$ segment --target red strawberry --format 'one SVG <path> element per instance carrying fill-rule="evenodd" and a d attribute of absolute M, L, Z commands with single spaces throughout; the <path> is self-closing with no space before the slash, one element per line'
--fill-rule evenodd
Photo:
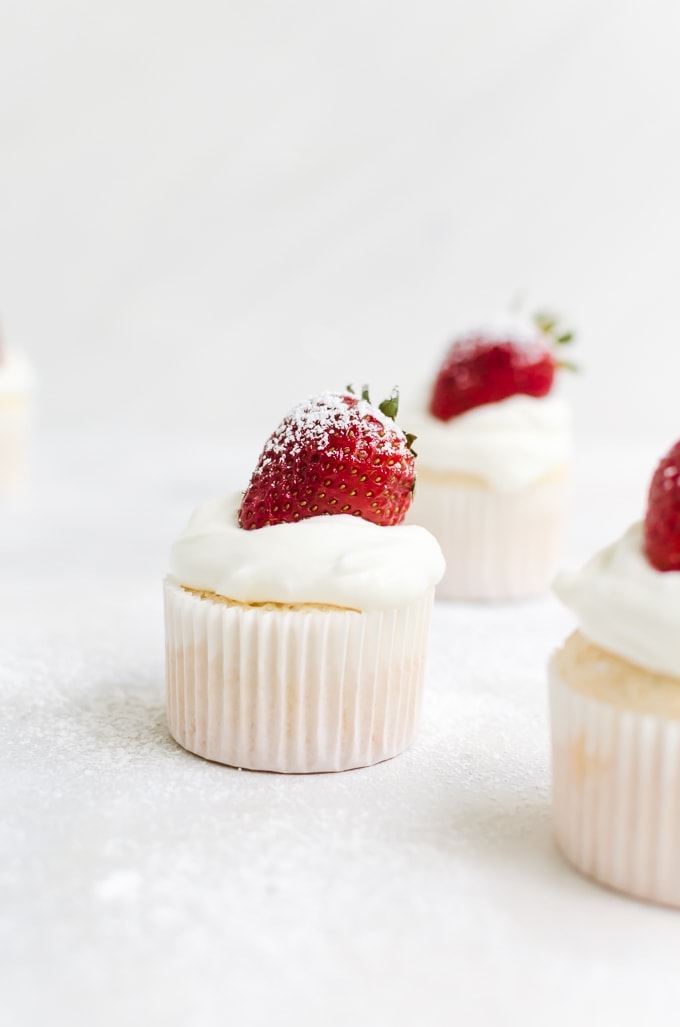
<path fill-rule="evenodd" d="M 384 526 L 401 523 L 411 502 L 415 482 L 414 455 L 410 447 L 414 436 L 405 435 L 395 423 L 398 401 L 396 392 L 378 407 L 372 405 L 365 387 L 360 398 L 351 393 L 327 393 L 302 403 L 290 412 L 266 443 L 244 496 L 239 513 L 241 528 L 252 529 L 327 514 L 351 514 Z"/>
<path fill-rule="evenodd" d="M 516 394 L 524 394 L 536 397 L 545 396 L 552 387 L 556 368 L 574 366 L 557 360 L 554 343 L 564 344 L 572 340 L 571 332 L 557 333 L 556 319 L 548 315 L 536 315 L 535 324 L 501 326 L 497 329 L 472 331 L 454 340 L 436 379 L 430 403 L 430 413 L 438 419 L 447 421 L 475 407 L 504 400 Z"/>
<path fill-rule="evenodd" d="M 648 498 L 648 505 L 644 525 L 644 548 L 648 561 L 659 571 L 680 571 L 680 440 L 660 462 L 652 478 Z"/>

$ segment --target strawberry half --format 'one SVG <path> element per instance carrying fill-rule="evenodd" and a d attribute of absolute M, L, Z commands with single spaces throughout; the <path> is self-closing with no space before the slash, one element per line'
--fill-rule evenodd
<path fill-rule="evenodd" d="M 644 525 L 644 549 L 646 557 L 653 567 L 660 571 L 680 571 L 680 440 L 660 462 L 652 478 L 648 498 L 648 505 Z"/>
<path fill-rule="evenodd" d="M 344 393 L 327 393 L 303 402 L 289 413 L 266 443 L 242 501 L 239 514 L 241 528 L 252 529 L 327 514 L 349 514 L 386 526 L 398 524 L 403 520 L 410 504 L 415 483 L 414 454 L 410 447 L 415 436 L 406 435 L 394 422 L 398 406 L 397 390 L 378 407 L 371 404 L 365 387 L 360 398 L 350 390 Z"/>
<path fill-rule="evenodd" d="M 556 318 L 541 313 L 531 322 L 488 329 L 474 330 L 454 340 L 435 381 L 429 408 L 432 415 L 440 420 L 447 421 L 476 407 L 501 401 L 518 393 L 542 398 L 551 390 L 557 367 L 574 367 L 556 357 L 555 344 L 564 345 L 572 340 L 574 333 L 558 331 Z"/>

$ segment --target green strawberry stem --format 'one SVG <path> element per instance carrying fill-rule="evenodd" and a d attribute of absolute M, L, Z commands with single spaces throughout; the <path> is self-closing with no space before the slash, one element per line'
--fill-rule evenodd
<path fill-rule="evenodd" d="M 398 412 L 399 404 L 399 391 L 396 385 L 390 395 L 378 405 L 378 409 L 388 418 L 395 420 Z M 416 435 L 404 432 L 407 447 L 415 458 L 417 454 L 412 445 L 416 438 Z M 370 403 L 369 389 L 368 385 L 363 385 L 361 392 L 361 399 Z M 353 385 L 350 384 L 346 386 L 346 391 L 353 396 L 356 395 Z"/>
<path fill-rule="evenodd" d="M 395 419 L 398 411 L 399 403 L 399 396 L 397 387 L 395 387 L 389 397 L 388 397 L 379 404 L 379 408 L 382 413 L 393 420 Z"/>
<path fill-rule="evenodd" d="M 537 312 L 534 316 L 534 321 L 540 330 L 547 334 L 552 335 L 558 320 L 557 317 L 546 312 Z"/>
<path fill-rule="evenodd" d="M 545 334 L 551 337 L 554 342 L 560 345 L 567 344 L 574 340 L 575 334 L 572 330 L 561 330 L 559 326 L 560 318 L 556 315 L 545 312 L 539 312 L 534 315 L 533 320 L 537 327 Z"/>
<path fill-rule="evenodd" d="M 539 312 L 534 315 L 534 321 L 538 328 L 551 339 L 554 344 L 560 346 L 566 345 L 572 342 L 575 336 L 574 332 L 570 330 L 560 330 L 559 325 L 560 317 L 544 312 Z M 572 361 L 564 360 L 556 361 L 556 367 L 560 369 L 575 372 L 579 371 L 579 366 Z"/>
<path fill-rule="evenodd" d="M 388 418 L 395 420 L 398 411 L 399 403 L 399 396 L 398 389 L 395 385 L 390 395 L 378 405 L 378 409 Z M 363 385 L 361 391 L 361 399 L 369 403 L 371 402 L 368 385 Z M 346 391 L 353 396 L 356 395 L 354 387 L 352 384 L 346 386 Z"/>

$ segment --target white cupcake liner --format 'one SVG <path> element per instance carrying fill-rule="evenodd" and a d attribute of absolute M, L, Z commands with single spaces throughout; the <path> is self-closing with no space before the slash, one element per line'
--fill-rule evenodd
<path fill-rule="evenodd" d="M 246 606 L 198 596 L 181 588 L 173 578 L 164 582 L 166 630 L 167 709 L 170 734 L 185 748 L 207 759 L 241 768 L 292 773 L 336 771 L 370 765 L 397 755 L 412 744 L 420 714 L 427 638 L 433 596 L 432 589 L 415 602 L 394 609 L 363 612 L 318 607 Z"/>
<path fill-rule="evenodd" d="M 0 498 L 13 496 L 22 490 L 26 480 L 30 427 L 30 402 L 26 396 L 14 394 L 0 395 Z"/>
<path fill-rule="evenodd" d="M 408 522 L 423 525 L 438 539 L 446 561 L 446 571 L 437 589 L 437 597 L 464 600 L 492 600 L 515 599 L 539 594 L 547 590 L 559 565 L 565 532 L 568 486 L 567 478 L 539 483 L 516 493 L 499 492 L 482 484 L 446 480 L 445 476 L 435 476 L 420 472 L 417 481 L 415 497 Z"/>
<path fill-rule="evenodd" d="M 589 697 L 568 686 L 551 664 L 549 672 L 552 740 L 553 810 L 556 839 L 566 858 L 584 874 L 616 890 L 659 904 L 680 907 L 680 721 L 653 714 L 636 712 Z"/>

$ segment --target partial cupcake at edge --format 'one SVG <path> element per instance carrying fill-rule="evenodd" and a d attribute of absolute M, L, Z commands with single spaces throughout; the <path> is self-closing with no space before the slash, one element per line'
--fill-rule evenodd
<path fill-rule="evenodd" d="M 574 334 L 561 328 L 555 317 L 543 314 L 534 317 L 504 316 L 455 337 L 433 382 L 419 406 L 408 408 L 408 423 L 417 437 L 419 468 L 417 487 L 408 522 L 423 525 L 438 538 L 446 560 L 446 572 L 437 590 L 437 598 L 465 600 L 503 600 L 530 597 L 547 591 L 560 562 L 569 500 L 572 441 L 570 408 L 555 391 L 559 369 L 574 367 L 563 355 Z"/>
<path fill-rule="evenodd" d="M 643 899 L 680 908 L 680 441 L 661 461 L 651 480 L 645 521 L 634 524 L 621 538 L 593 557 L 580 571 L 560 574 L 554 589 L 576 616 L 579 626 L 552 659 L 549 670 L 551 709 L 554 826 L 558 843 L 568 860 L 585 874 L 610 887 Z"/>
<path fill-rule="evenodd" d="M 351 391 L 321 394 L 294 407 L 267 441 L 246 490 L 200 506 L 171 550 L 170 573 L 164 584 L 166 627 L 167 709 L 170 732 L 183 748 L 211 760 L 240 768 L 294 773 L 336 771 L 370 765 L 397 755 L 412 743 L 418 724 L 424 680 L 426 647 L 435 586 L 443 574 L 444 560 L 435 538 L 423 527 L 402 524 L 413 494 L 415 466 L 411 440 L 396 423 L 397 393 L 379 406 L 372 405 L 366 388 L 359 397 Z"/>
<path fill-rule="evenodd" d="M 11 498 L 19 494 L 25 486 L 27 471 L 32 409 L 33 375 L 31 367 L 25 356 L 6 344 L 0 323 L 0 500 Z"/>

